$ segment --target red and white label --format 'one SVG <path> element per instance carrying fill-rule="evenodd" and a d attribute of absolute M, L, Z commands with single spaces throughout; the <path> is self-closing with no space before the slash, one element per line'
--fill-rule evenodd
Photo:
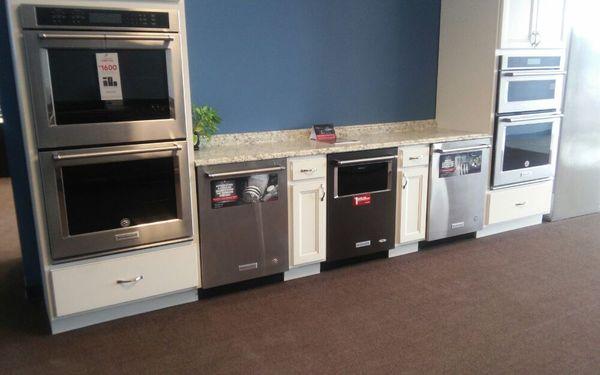
<path fill-rule="evenodd" d="M 353 206 L 357 207 L 358 206 L 363 206 L 370 205 L 371 203 L 371 193 L 368 193 L 359 195 L 353 197 Z"/>
<path fill-rule="evenodd" d="M 109 101 L 112 100 L 122 100 L 121 80 L 119 68 L 118 53 L 96 53 L 96 58 L 99 84 L 101 100 Z"/>

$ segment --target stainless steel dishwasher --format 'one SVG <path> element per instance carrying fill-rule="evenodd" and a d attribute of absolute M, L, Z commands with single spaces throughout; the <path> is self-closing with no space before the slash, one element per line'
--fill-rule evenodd
<path fill-rule="evenodd" d="M 209 288 L 274 274 L 281 273 L 289 269 L 288 250 L 287 177 L 285 158 L 272 160 L 197 167 L 197 174 L 202 288 Z"/>
<path fill-rule="evenodd" d="M 431 151 L 431 163 L 429 197 L 426 241 L 431 241 L 478 231 L 483 227 L 484 204 L 489 175 L 490 139 L 473 140 L 433 144 Z"/>

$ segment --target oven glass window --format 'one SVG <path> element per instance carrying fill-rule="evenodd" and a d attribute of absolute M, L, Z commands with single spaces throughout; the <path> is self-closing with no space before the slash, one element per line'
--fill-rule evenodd
<path fill-rule="evenodd" d="M 74 235 L 139 225 L 178 218 L 176 184 L 176 168 L 173 158 L 148 159 L 62 167 L 62 173 L 65 207 L 67 216 L 69 233 Z"/>
<path fill-rule="evenodd" d="M 162 119 L 172 118 L 172 102 L 169 96 L 165 50 L 103 50 L 81 49 L 48 49 L 48 57 L 50 70 L 55 120 L 58 125 Z M 119 76 L 123 100 L 102 100 L 99 81 L 96 53 L 112 53 L 117 55 Z"/>
<path fill-rule="evenodd" d="M 344 196 L 372 192 L 381 191 L 389 189 L 389 162 L 376 163 L 363 164 L 338 167 L 337 184 L 337 196 Z"/>
<path fill-rule="evenodd" d="M 503 170 L 507 171 L 531 167 L 546 165 L 550 163 L 552 131 L 553 122 L 526 125 L 510 126 L 506 128 L 504 155 L 503 164 Z"/>
<path fill-rule="evenodd" d="M 520 102 L 540 100 L 550 100 L 555 98 L 556 80 L 531 80 L 529 81 L 512 81 L 509 83 L 508 94 L 508 102 Z"/>

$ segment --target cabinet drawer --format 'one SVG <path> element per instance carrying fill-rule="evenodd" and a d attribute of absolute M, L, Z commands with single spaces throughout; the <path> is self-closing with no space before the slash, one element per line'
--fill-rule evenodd
<path fill-rule="evenodd" d="M 553 184 L 552 180 L 546 182 L 533 184 L 519 187 L 495 190 L 488 193 L 488 208 L 486 224 L 491 224 L 518 219 L 534 215 L 550 213 Z"/>
<path fill-rule="evenodd" d="M 289 164 L 290 178 L 292 181 L 303 180 L 322 177 L 326 177 L 326 156 L 321 156 L 302 158 L 296 158 L 290 159 Z"/>
<path fill-rule="evenodd" d="M 406 167 L 428 165 L 429 163 L 429 145 L 419 145 L 421 146 L 407 147 L 403 147 L 399 150 L 401 157 L 401 161 L 398 165 L 398 167 Z"/>
<path fill-rule="evenodd" d="M 157 251 L 97 261 L 92 263 L 58 268 L 51 270 L 52 285 L 57 316 L 62 316 L 117 304 L 196 287 L 198 279 L 198 264 L 197 251 L 191 243 L 187 246 L 183 246 Z M 126 282 L 138 278 L 138 281 Z"/>

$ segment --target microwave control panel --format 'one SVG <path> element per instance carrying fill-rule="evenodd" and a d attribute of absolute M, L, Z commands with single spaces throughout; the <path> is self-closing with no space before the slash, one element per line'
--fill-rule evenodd
<path fill-rule="evenodd" d="M 36 7 L 36 18 L 38 26 L 47 26 L 86 27 L 105 27 L 169 29 L 169 14 L 165 12 L 114 10 L 78 8 L 50 7 Z"/>

